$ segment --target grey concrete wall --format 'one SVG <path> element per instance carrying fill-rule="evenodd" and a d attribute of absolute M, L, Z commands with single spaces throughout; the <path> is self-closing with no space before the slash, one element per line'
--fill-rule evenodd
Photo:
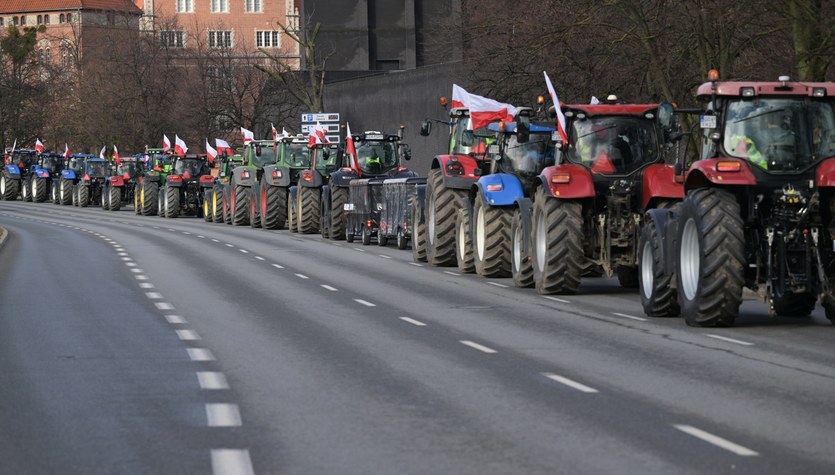
<path fill-rule="evenodd" d="M 425 118 L 448 120 L 448 112 L 438 103 L 441 96 L 450 98 L 453 82 L 466 87 L 460 63 L 449 63 L 412 70 L 327 84 L 325 101 L 328 112 L 339 112 L 343 122 L 349 122 L 353 133 L 369 130 L 378 130 L 388 133 L 396 133 L 400 124 L 405 125 L 404 142 L 411 146 L 413 159 L 406 165 L 422 175 L 428 173 L 432 157 L 447 150 L 449 129 L 441 124 L 433 124 L 432 134 L 428 137 L 419 136 L 420 126 Z"/>

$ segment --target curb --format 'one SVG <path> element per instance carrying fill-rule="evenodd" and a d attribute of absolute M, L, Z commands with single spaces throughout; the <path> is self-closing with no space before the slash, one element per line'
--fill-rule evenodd
<path fill-rule="evenodd" d="M 0 248 L 2 248 L 5 242 L 8 235 L 9 234 L 7 230 L 1 226 L 0 227 Z"/>

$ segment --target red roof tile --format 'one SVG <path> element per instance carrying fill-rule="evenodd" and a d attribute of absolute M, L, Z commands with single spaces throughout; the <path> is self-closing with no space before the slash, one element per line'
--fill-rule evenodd
<path fill-rule="evenodd" d="M 141 11 L 136 5 L 133 0 L 39 0 L 35 1 L 31 0 L 0 0 L 0 14 L 26 13 L 33 12 L 43 12 L 61 10 L 76 10 L 80 9 L 103 10 L 119 11 L 141 13 Z"/>

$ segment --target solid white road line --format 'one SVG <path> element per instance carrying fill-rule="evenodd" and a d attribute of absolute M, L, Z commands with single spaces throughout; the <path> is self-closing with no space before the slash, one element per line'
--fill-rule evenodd
<path fill-rule="evenodd" d="M 673 426 L 679 430 L 716 446 L 741 456 L 759 456 L 757 452 L 705 431 L 688 425 L 677 425 L 679 424 Z"/>
<path fill-rule="evenodd" d="M 202 339 L 195 331 L 191 330 L 176 330 L 176 333 L 179 339 L 183 341 L 193 341 Z"/>
<path fill-rule="evenodd" d="M 162 302 L 155 302 L 155 306 L 160 310 L 172 310 L 175 308 L 170 303 Z"/>
<path fill-rule="evenodd" d="M 471 341 L 465 340 L 460 340 L 460 343 L 480 351 L 490 354 L 497 353 L 497 351 L 490 348 Z"/>
<path fill-rule="evenodd" d="M 376 305 L 372 303 L 365 300 L 359 299 L 352 299 L 356 302 L 369 307 L 376 307 Z"/>
<path fill-rule="evenodd" d="M 572 303 L 568 300 L 567 300 L 551 296 L 543 296 L 543 298 L 558 302 L 563 303 Z"/>
<path fill-rule="evenodd" d="M 200 388 L 206 390 L 218 390 L 229 389 L 228 381 L 222 372 L 211 372 L 208 371 L 204 372 L 196 372 Z"/>
<path fill-rule="evenodd" d="M 416 326 L 426 326 L 426 324 L 417 320 L 407 317 L 400 317 L 400 319 Z"/>
<path fill-rule="evenodd" d="M 211 459 L 213 475 L 254 475 L 254 471 L 248 450 L 236 449 L 211 449 Z"/>
<path fill-rule="evenodd" d="M 237 404 L 220 403 L 210 403 L 206 405 L 206 410 L 209 427 L 235 427 L 242 425 L 241 417 Z"/>
<path fill-rule="evenodd" d="M 307 276 L 299 273 L 294 274 L 301 279 L 310 279 Z"/>
<path fill-rule="evenodd" d="M 186 322 L 184 318 L 180 316 L 176 315 L 165 315 L 165 319 L 171 324 L 185 324 Z"/>
<path fill-rule="evenodd" d="M 214 361 L 215 357 L 210 350 L 202 348 L 187 348 L 187 350 L 189 357 L 192 361 Z"/>
<path fill-rule="evenodd" d="M 162 299 L 163 297 L 161 293 L 155 292 L 146 292 L 146 296 L 150 299 Z"/>
<path fill-rule="evenodd" d="M 510 286 L 502 284 L 490 281 L 488 281 L 487 284 L 492 285 L 498 287 L 504 288 L 508 288 Z"/>
<path fill-rule="evenodd" d="M 339 290 L 333 287 L 328 285 L 323 284 L 320 286 L 326 289 L 326 290 L 333 291 L 337 291 Z"/>
<path fill-rule="evenodd" d="M 572 380 L 552 373 L 541 373 L 546 377 L 552 380 L 580 391 L 586 393 L 598 393 L 598 390 L 595 389 Z"/>
<path fill-rule="evenodd" d="M 739 340 L 718 335 L 712 334 L 706 334 L 706 336 L 712 338 L 728 342 L 746 346 L 753 346 L 754 344 L 752 343 Z"/>
<path fill-rule="evenodd" d="M 614 312 L 613 315 L 620 317 L 638 321 L 647 321 L 647 319 L 646 318 L 638 317 L 626 314 Z"/>

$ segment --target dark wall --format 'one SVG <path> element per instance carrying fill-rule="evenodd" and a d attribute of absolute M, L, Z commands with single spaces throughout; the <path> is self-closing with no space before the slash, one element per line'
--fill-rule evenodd
<path fill-rule="evenodd" d="M 327 84 L 325 101 L 329 112 L 340 112 L 343 123 L 348 121 L 354 134 L 367 130 L 378 130 L 388 133 L 396 133 L 400 124 L 405 125 L 404 142 L 411 146 L 413 159 L 406 165 L 422 175 L 427 175 L 432 157 L 445 151 L 447 147 L 449 131 L 445 125 L 435 123 L 430 137 L 419 136 L 420 126 L 425 118 L 448 120 L 447 111 L 438 103 L 441 96 L 450 98 L 453 82 L 466 87 L 466 82 L 462 81 L 461 63 L 449 63 L 417 69 Z"/>

